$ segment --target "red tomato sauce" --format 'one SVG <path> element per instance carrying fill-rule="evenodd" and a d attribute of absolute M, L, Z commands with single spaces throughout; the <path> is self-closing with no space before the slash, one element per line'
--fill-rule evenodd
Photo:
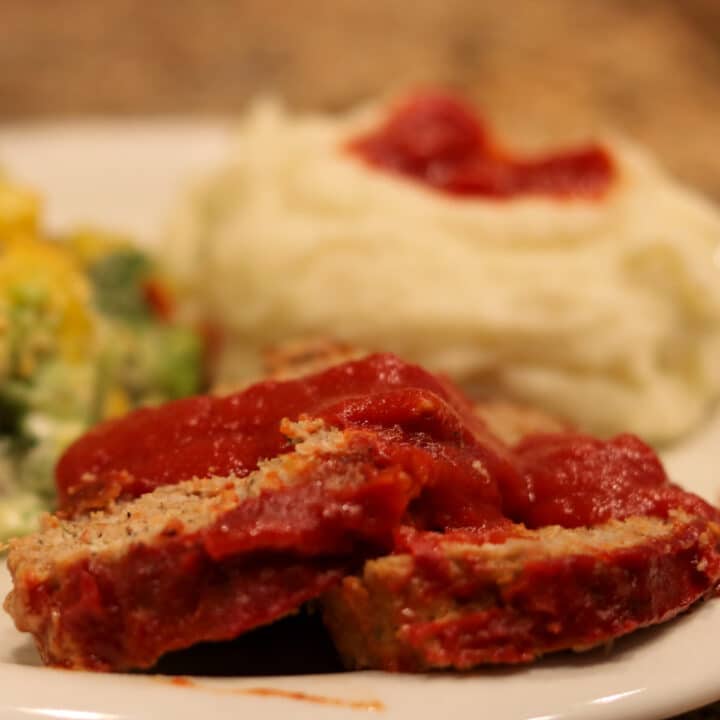
<path fill-rule="evenodd" d="M 474 528 L 490 535 L 510 531 L 514 522 L 533 528 L 554 524 L 569 527 L 587 526 L 635 515 L 667 516 L 672 508 L 683 508 L 698 516 L 718 518 L 718 510 L 671 484 L 654 451 L 635 436 L 623 435 L 606 441 L 574 433 L 535 435 L 510 448 L 493 435 L 473 411 L 471 403 L 450 382 L 385 353 L 346 363 L 302 379 L 263 382 L 228 397 L 194 397 L 151 409 L 144 409 L 97 427 L 70 447 L 57 466 L 57 479 L 61 509 L 71 513 L 101 505 L 109 499 L 134 497 L 161 485 L 209 475 L 249 474 L 261 460 L 289 451 L 293 445 L 279 430 L 282 418 L 318 417 L 337 428 L 366 428 L 373 431 L 372 458 L 368 461 L 382 478 L 363 502 L 373 507 L 373 492 L 391 509 L 412 498 L 403 523 L 420 530 L 442 531 Z M 263 500 L 280 527 L 291 508 L 270 506 L 285 499 L 270 496 Z M 400 489 L 398 505 L 386 501 L 393 486 L 402 484 L 408 477 L 414 490 Z M 235 525 L 242 528 L 244 514 L 258 510 L 241 505 Z M 319 512 L 323 501 L 320 496 L 316 504 Z"/>
<path fill-rule="evenodd" d="M 453 195 L 481 198 L 509 199 L 521 196 L 536 195 L 557 198 L 598 199 L 606 193 L 615 178 L 615 167 L 609 152 L 600 145 L 592 144 L 535 157 L 521 157 L 501 147 L 471 108 L 452 97 L 438 93 L 422 93 L 397 106 L 380 127 L 365 135 L 352 139 L 346 147 L 350 153 L 361 158 L 374 168 L 406 177 L 436 190 Z"/>
<path fill-rule="evenodd" d="M 670 482 L 656 453 L 636 436 L 624 434 L 606 441 L 578 434 L 538 435 L 524 438 L 514 450 L 519 472 L 513 480 L 520 480 L 519 485 L 506 484 L 503 495 L 505 513 L 511 517 L 516 517 L 529 527 L 536 528 L 552 524 L 568 527 L 591 526 L 613 519 L 622 519 L 632 516 L 648 516 L 667 517 L 671 509 L 683 509 L 690 514 L 709 519 L 720 517 L 718 511 L 696 496 L 683 490 Z"/>
<path fill-rule="evenodd" d="M 71 512 L 105 505 L 109 500 L 137 496 L 157 487 L 195 477 L 233 474 L 243 476 L 255 469 L 260 459 L 274 457 L 291 449 L 290 441 L 279 431 L 282 418 L 296 420 L 302 415 L 323 418 L 337 428 L 370 426 L 395 429 L 412 446 L 425 445 L 417 457 L 449 458 L 470 443 L 488 468 L 487 478 L 512 472 L 508 451 L 485 427 L 461 393 L 448 382 L 390 355 L 374 355 L 360 361 L 346 363 L 298 380 L 261 382 L 242 392 L 225 397 L 202 396 L 175 401 L 156 408 L 138 410 L 122 418 L 99 425 L 74 443 L 63 455 L 56 470 L 60 509 Z M 402 447 L 387 443 L 387 447 L 400 453 Z M 478 477 L 477 469 L 468 472 Z"/>

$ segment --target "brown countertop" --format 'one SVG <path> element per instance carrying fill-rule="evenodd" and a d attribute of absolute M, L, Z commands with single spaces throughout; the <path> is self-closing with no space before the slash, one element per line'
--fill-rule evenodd
<path fill-rule="evenodd" d="M 377 94 L 428 83 L 456 86 L 476 99 L 509 134 L 526 140 L 587 134 L 605 127 L 619 128 L 653 147 L 670 167 L 686 179 L 720 199 L 720 156 L 712 147 L 720 114 L 720 4 L 715 0 L 584 0 L 510 0 L 500 3 L 489 0 L 395 0 L 391 2 L 284 0 L 67 0 L 41 3 L 24 0 L 0 0 L 0 119 L 88 114 L 225 114 L 239 110 L 253 96 L 272 89 L 298 105 L 337 108 Z"/>

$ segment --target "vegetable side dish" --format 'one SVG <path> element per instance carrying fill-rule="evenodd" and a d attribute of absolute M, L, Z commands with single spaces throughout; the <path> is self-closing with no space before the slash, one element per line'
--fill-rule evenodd
<path fill-rule="evenodd" d="M 121 239 L 92 231 L 80 232 L 55 240 L 43 236 L 39 226 L 39 204 L 35 194 L 0 179 L 0 540 L 35 529 L 39 513 L 54 508 L 53 468 L 64 447 L 96 422 L 120 415 L 139 405 L 152 404 L 190 394 L 199 390 L 201 345 L 196 334 L 171 322 L 172 300 L 168 288 L 150 258 Z"/>
<path fill-rule="evenodd" d="M 167 240 L 170 260 L 184 283 L 189 313 L 218 320 L 228 336 L 219 381 L 229 383 L 256 376 L 262 348 L 290 339 L 331 335 L 356 347 L 393 351 L 432 370 L 448 373 L 468 391 L 526 401 L 602 436 L 629 430 L 657 443 L 673 440 L 697 425 L 720 394 L 720 215 L 712 205 L 668 177 L 646 152 L 618 136 L 534 153 L 507 148 L 474 110 L 450 96 L 429 92 L 386 106 L 364 108 L 342 115 L 294 114 L 275 104 L 258 104 L 243 118 L 232 157 L 181 209 Z"/>
<path fill-rule="evenodd" d="M 631 434 L 603 441 L 571 430 L 533 433 L 514 443 L 493 434 L 464 394 L 450 382 L 384 353 L 342 363 L 304 377 L 266 380 L 225 398 L 200 396 L 140 410 L 92 429 L 68 449 L 58 465 L 60 515 L 48 518 L 41 532 L 12 542 L 7 562 L 15 585 L 4 605 L 20 630 L 32 633 L 45 663 L 71 668 L 114 670 L 151 667 L 166 652 L 207 640 L 228 639 L 287 615 L 312 599 L 320 604 L 328 628 L 347 666 L 409 671 L 443 668 L 467 669 L 481 663 L 525 663 L 548 652 L 596 646 L 644 626 L 668 620 L 713 591 L 720 578 L 720 511 L 670 482 L 653 450 Z"/>

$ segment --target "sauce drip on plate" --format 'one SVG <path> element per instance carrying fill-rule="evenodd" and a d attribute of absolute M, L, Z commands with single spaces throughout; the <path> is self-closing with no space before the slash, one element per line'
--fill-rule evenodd
<path fill-rule="evenodd" d="M 220 695 L 244 695 L 285 699 L 346 708 L 371 712 L 383 711 L 385 707 L 383 703 L 378 700 L 353 700 L 322 695 L 300 691 L 294 691 L 268 687 L 237 688 L 217 687 L 199 683 L 189 678 L 181 676 L 171 677 L 169 681 L 172 686 L 201 690 Z"/>

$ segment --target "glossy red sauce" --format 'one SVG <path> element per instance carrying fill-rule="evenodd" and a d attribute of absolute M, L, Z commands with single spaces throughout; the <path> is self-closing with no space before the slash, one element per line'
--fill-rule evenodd
<path fill-rule="evenodd" d="M 390 355 L 374 355 L 360 361 L 346 363 L 300 380 L 264 382 L 228 397 L 202 396 L 180 400 L 157 408 L 137 410 L 126 417 L 99 425 L 74 443 L 61 458 L 56 471 L 60 508 L 70 512 L 99 506 L 116 497 L 133 497 L 161 486 L 198 476 L 235 474 L 243 476 L 255 469 L 260 459 L 273 457 L 292 448 L 287 438 L 279 431 L 282 418 L 297 419 L 302 415 L 325 418 L 338 427 L 392 427 L 417 444 L 424 444 L 428 453 L 438 455 L 472 443 L 493 477 L 512 471 L 508 450 L 487 431 L 483 423 L 474 415 L 470 403 L 449 383 Z"/>
<path fill-rule="evenodd" d="M 247 500 L 228 512 L 204 533 L 203 544 L 211 558 L 218 560 L 228 557 L 260 552 L 289 553 L 298 556 L 359 556 L 363 545 L 371 552 L 392 549 L 395 530 L 402 520 L 410 499 L 421 491 L 418 483 L 397 466 L 378 471 L 371 458 L 362 458 L 363 465 L 356 468 L 365 476 L 356 484 L 348 482 L 338 487 L 332 487 L 332 477 L 348 478 L 352 474 L 347 463 L 330 461 L 312 467 L 312 476 L 294 486 L 261 494 Z"/>
<path fill-rule="evenodd" d="M 613 519 L 623 519 L 634 515 L 666 517 L 671 509 L 684 509 L 691 514 L 710 519 L 719 517 L 718 511 L 699 498 L 671 484 L 656 453 L 638 438 L 631 435 L 623 435 L 607 440 L 569 433 L 553 435 L 536 435 L 523 439 L 515 449 L 517 475 L 503 487 L 504 513 L 534 528 L 556 523 L 565 527 L 591 526 Z"/>
<path fill-rule="evenodd" d="M 380 127 L 368 134 L 353 139 L 348 145 L 348 150 L 378 169 L 401 175 L 440 191 L 455 195 L 501 199 L 529 195 L 539 195 L 560 198 L 598 199 L 610 188 L 615 176 L 615 168 L 608 151 L 599 145 L 591 144 L 538 157 L 520 157 L 501 148 L 473 110 L 453 97 L 438 93 L 418 94 L 396 108 Z"/>
<path fill-rule="evenodd" d="M 260 460 L 288 451 L 292 446 L 279 429 L 281 418 L 320 417 L 333 427 L 373 429 L 372 456 L 367 466 L 384 471 L 365 490 L 367 507 L 391 514 L 412 498 L 404 523 L 417 529 L 434 531 L 461 530 L 488 533 L 509 532 L 513 522 L 533 528 L 553 524 L 574 528 L 635 515 L 667 516 L 669 509 L 681 507 L 703 517 L 719 517 L 716 509 L 671 484 L 653 450 L 633 436 L 624 435 L 607 441 L 571 433 L 530 436 L 511 449 L 489 432 L 460 391 L 449 383 L 391 355 L 377 355 L 347 363 L 299 380 L 264 382 L 229 397 L 197 397 L 138 412 L 96 428 L 71 446 L 59 463 L 57 474 L 61 508 L 70 512 L 97 505 L 111 497 L 132 497 L 159 486 L 198 476 L 250 473 Z M 282 494 L 269 494 L 238 507 L 231 535 L 235 544 L 246 543 L 241 529 L 260 508 L 288 538 L 290 516 L 298 534 L 328 498 L 325 489 L 313 499 L 303 494 L 302 503 Z M 294 517 L 291 504 L 304 508 L 304 517 Z M 408 478 L 413 490 L 401 488 Z"/>

